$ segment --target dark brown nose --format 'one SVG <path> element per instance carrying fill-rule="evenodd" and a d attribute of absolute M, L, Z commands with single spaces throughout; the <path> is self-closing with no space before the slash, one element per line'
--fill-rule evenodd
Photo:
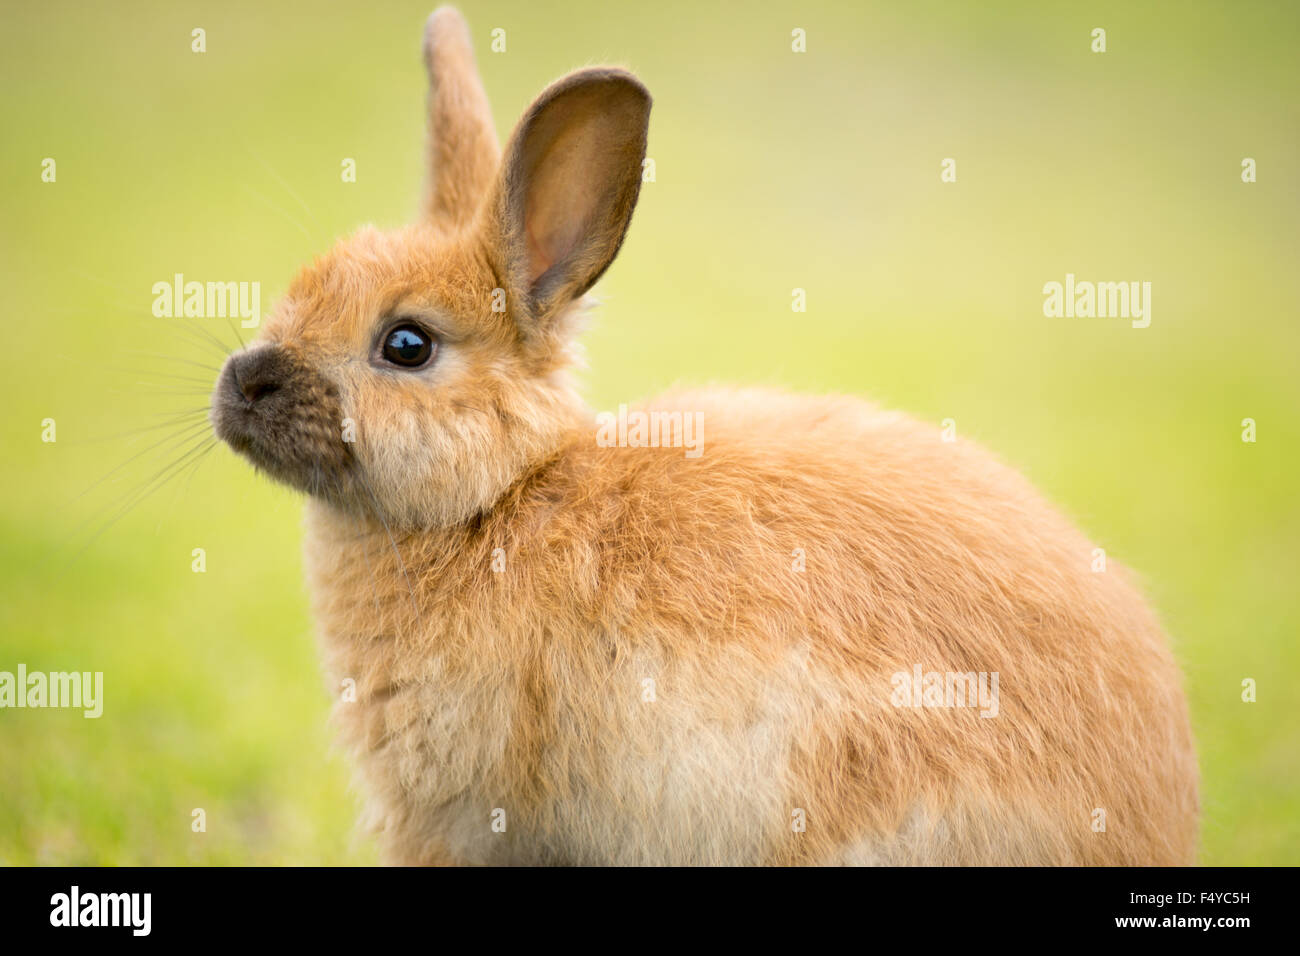
<path fill-rule="evenodd" d="M 280 350 L 273 347 L 263 347 L 232 356 L 230 361 L 231 385 L 243 398 L 246 403 L 250 405 L 279 390 L 282 386 L 289 371 Z"/>

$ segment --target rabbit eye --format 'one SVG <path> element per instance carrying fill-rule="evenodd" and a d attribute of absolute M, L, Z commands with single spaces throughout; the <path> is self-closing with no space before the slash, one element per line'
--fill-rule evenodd
<path fill-rule="evenodd" d="M 393 329 L 385 336 L 382 352 L 384 359 L 394 365 L 406 368 L 414 368 L 426 364 L 434 352 L 434 344 L 431 336 L 418 326 L 411 324 L 403 324 Z"/>

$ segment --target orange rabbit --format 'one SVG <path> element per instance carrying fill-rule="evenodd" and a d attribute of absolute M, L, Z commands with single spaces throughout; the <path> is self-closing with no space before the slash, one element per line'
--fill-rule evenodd
<path fill-rule="evenodd" d="M 856 399 L 798 397 L 765 390 L 712 389 L 664 396 L 613 424 L 585 410 L 570 376 L 584 295 L 615 258 L 638 198 L 651 98 L 634 76 L 615 68 L 582 69 L 549 86 L 526 112 L 501 154 L 463 19 L 446 7 L 429 18 L 424 46 L 429 73 L 430 189 L 420 222 L 394 234 L 365 229 L 302 271 L 252 346 L 228 360 L 213 398 L 215 432 L 267 474 L 308 493 L 306 556 L 331 687 L 352 678 L 357 692 L 335 706 L 386 860 L 402 864 L 1171 864 L 1194 860 L 1198 809 L 1196 760 L 1178 671 L 1158 622 L 1116 566 L 1094 573 L 1091 544 L 1019 477 L 977 447 Z"/>

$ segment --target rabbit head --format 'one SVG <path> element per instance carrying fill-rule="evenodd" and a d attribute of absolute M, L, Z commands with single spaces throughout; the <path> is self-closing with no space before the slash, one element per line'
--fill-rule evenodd
<path fill-rule="evenodd" d="M 346 509 L 375 513 L 402 527 L 455 525 L 487 509 L 521 476 L 553 456 L 583 413 L 568 371 L 576 361 L 573 333 L 584 295 L 611 263 L 621 244 L 639 193 L 651 98 L 639 81 L 622 69 L 588 68 L 568 75 L 547 88 L 525 112 L 501 153 L 463 19 L 447 7 L 429 17 L 423 50 L 428 72 L 429 183 L 420 222 L 392 233 L 365 227 L 300 272 L 266 321 L 255 343 L 228 359 L 215 388 L 211 415 L 216 434 L 271 477 Z"/>

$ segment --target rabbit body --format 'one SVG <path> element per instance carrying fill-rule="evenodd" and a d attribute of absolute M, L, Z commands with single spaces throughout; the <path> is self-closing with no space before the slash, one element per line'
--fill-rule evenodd
<path fill-rule="evenodd" d="M 1091 545 L 1017 476 L 971 443 L 942 441 L 938 429 L 851 399 L 798 398 L 769 392 L 717 390 L 671 396 L 664 407 L 700 409 L 708 436 L 705 454 L 693 461 L 674 448 L 600 448 L 583 429 L 472 526 L 390 540 L 383 528 L 313 503 L 306 555 L 331 674 L 357 679 L 358 701 L 337 704 L 336 717 L 366 781 L 371 819 L 392 862 L 622 864 L 899 863 L 1188 863 L 1195 847 L 1196 769 L 1179 676 L 1158 625 L 1114 563 L 1094 573 Z M 999 712 L 894 705 L 891 675 L 925 671 L 999 671 Z"/>

